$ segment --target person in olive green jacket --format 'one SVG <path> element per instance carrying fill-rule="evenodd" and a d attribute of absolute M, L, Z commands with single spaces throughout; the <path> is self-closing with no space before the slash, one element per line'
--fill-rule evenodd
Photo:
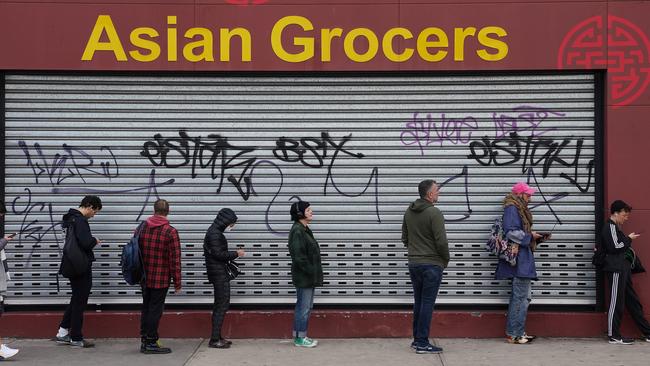
<path fill-rule="evenodd" d="M 294 345 L 300 347 L 315 347 L 318 341 L 307 337 L 308 322 L 313 305 L 315 287 L 323 285 L 323 273 L 320 254 L 320 248 L 309 226 L 313 218 L 313 213 L 309 203 L 305 201 L 299 201 L 292 204 L 290 211 L 291 217 L 294 222 L 289 235 L 288 245 L 292 261 L 291 271 L 293 284 L 296 289 L 297 298 L 294 315 L 294 324 L 293 329 Z"/>
<path fill-rule="evenodd" d="M 410 204 L 404 215 L 402 229 L 402 241 L 408 250 L 408 259 L 409 271 L 414 293 L 413 328 L 413 341 L 411 345 L 419 354 L 430 353 L 442 353 L 442 348 L 432 345 L 429 340 L 429 333 L 433 310 L 440 285 L 442 280 L 443 270 L 447 267 L 450 257 L 444 222 L 444 216 L 434 204 L 438 200 L 439 188 L 434 180 L 423 180 L 418 187 L 420 198 Z"/>

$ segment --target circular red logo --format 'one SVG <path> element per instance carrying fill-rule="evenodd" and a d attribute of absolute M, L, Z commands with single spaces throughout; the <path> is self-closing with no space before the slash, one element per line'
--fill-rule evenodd
<path fill-rule="evenodd" d="M 585 20 L 573 27 L 566 35 L 563 40 L 558 53 L 557 67 L 561 69 L 565 68 L 576 69 L 607 69 L 610 101 L 614 106 L 621 106 L 629 104 L 638 98 L 647 88 L 650 83 L 650 43 L 647 37 L 638 26 L 626 19 L 620 17 L 608 15 L 606 29 L 603 16 L 596 16 Z"/>

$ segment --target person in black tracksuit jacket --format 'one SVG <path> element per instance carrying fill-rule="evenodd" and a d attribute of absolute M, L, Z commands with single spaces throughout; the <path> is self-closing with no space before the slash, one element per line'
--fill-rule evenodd
<path fill-rule="evenodd" d="M 213 284 L 214 290 L 214 301 L 212 317 L 212 332 L 208 347 L 217 348 L 229 348 L 232 342 L 223 338 L 221 333 L 221 329 L 225 316 L 230 304 L 230 287 L 229 280 L 226 268 L 226 263 L 239 257 L 244 255 L 245 251 L 242 248 L 235 251 L 228 251 L 228 242 L 223 232 L 233 228 L 238 219 L 234 211 L 228 208 L 224 208 L 219 211 L 217 216 L 205 235 L 204 244 L 204 253 L 206 264 L 207 275 L 209 282 Z"/>
<path fill-rule="evenodd" d="M 606 274 L 611 287 L 610 305 L 608 312 L 608 329 L 609 343 L 616 344 L 632 344 L 634 339 L 625 338 L 621 336 L 620 329 L 624 308 L 627 307 L 633 320 L 644 335 L 644 340 L 650 343 L 650 325 L 643 315 L 643 308 L 634 289 L 631 274 L 631 263 L 625 257 L 625 252 L 632 246 L 632 241 L 640 236 L 637 232 L 626 235 L 621 231 L 620 226 L 628 220 L 632 207 L 620 200 L 615 200 L 610 207 L 611 215 L 605 224 L 601 233 L 603 248 L 606 254 L 602 269 Z"/>

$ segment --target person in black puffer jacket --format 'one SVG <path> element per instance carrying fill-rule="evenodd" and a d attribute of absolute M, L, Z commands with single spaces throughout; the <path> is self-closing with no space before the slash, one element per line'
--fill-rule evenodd
<path fill-rule="evenodd" d="M 226 263 L 244 255 L 245 251 L 242 248 L 235 251 L 229 251 L 227 240 L 223 231 L 230 231 L 235 225 L 238 218 L 233 210 L 228 208 L 224 208 L 219 211 L 217 216 L 207 232 L 204 241 L 204 252 L 208 281 L 214 285 L 214 303 L 212 317 L 212 334 L 209 343 L 209 347 L 216 348 L 229 348 L 232 342 L 223 338 L 221 334 L 221 329 L 225 316 L 230 304 L 230 287 L 229 280 L 226 268 Z"/>

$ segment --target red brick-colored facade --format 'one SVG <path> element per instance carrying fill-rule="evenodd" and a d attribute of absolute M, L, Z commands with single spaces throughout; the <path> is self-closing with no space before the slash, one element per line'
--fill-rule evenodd
<path fill-rule="evenodd" d="M 257 1 L 183 0 L 115 0 L 108 2 L 76 0 L 3 2 L 0 2 L 0 72 L 23 71 L 164 72 L 219 71 L 386 71 L 551 71 L 559 69 L 584 69 L 607 70 L 607 79 L 604 118 L 604 204 L 618 198 L 631 202 L 635 209 L 627 228 L 638 231 L 650 226 L 650 195 L 646 194 L 650 173 L 645 157 L 650 153 L 644 134 L 650 133 L 650 49 L 646 39 L 650 34 L 650 1 L 574 1 L 562 0 L 498 2 L 491 0 L 469 0 L 456 3 L 438 0 L 358 0 L 351 4 L 343 0 L 279 0 Z M 176 16 L 179 54 L 188 41 L 181 34 L 190 27 L 210 28 L 218 40 L 219 28 L 245 27 L 251 33 L 251 61 L 240 61 L 241 47 L 234 41 L 230 62 L 219 61 L 218 42 L 215 47 L 215 61 L 190 62 L 181 56 L 175 61 L 168 61 L 166 35 L 169 15 Z M 409 336 L 409 313 L 401 311 L 328 311 L 317 311 L 313 324 L 313 336 Z M 151 27 L 159 32 L 160 57 L 151 62 L 117 61 L 113 52 L 98 51 L 91 61 L 82 61 L 82 55 L 98 16 L 103 14 L 110 16 L 127 53 L 136 48 L 129 43 L 129 32 L 138 27 Z M 531 312 L 529 319 L 529 331 L 548 336 L 599 336 L 604 330 L 604 314 L 588 312 Z M 433 332 L 435 336 L 500 336 L 504 320 L 503 312 L 444 311 L 435 313 Z M 429 62 L 416 55 L 403 62 L 390 61 L 381 50 L 382 35 L 396 27 L 411 30 L 414 39 L 395 38 L 395 52 L 416 48 L 415 37 L 426 27 L 440 27 L 449 37 L 449 46 L 429 50 L 450 52 L 442 61 Z M 240 311 L 229 314 L 226 326 L 233 337 L 275 337 L 289 335 L 290 311 Z M 342 37 L 331 42 L 331 61 L 322 61 L 320 29 L 342 27 L 344 35 L 354 28 L 368 28 L 378 36 L 380 52 L 368 62 L 356 62 L 345 55 Z M 314 37 L 315 55 L 306 61 L 293 63 L 281 60 L 271 46 L 272 29 L 278 20 L 287 16 L 299 16 L 309 20 L 316 30 L 303 32 L 296 26 L 287 28 L 281 39 L 291 53 L 300 49 L 290 45 L 292 36 Z M 497 61 L 487 61 L 477 56 L 476 51 L 484 48 L 474 35 L 465 39 L 463 60 L 455 60 L 455 28 L 481 28 L 495 25 L 507 31 L 508 55 Z M 60 314 L 37 312 L 13 312 L 2 318 L 2 335 L 49 337 Z M 136 336 L 136 313 L 104 312 L 88 314 L 88 336 Z M 208 335 L 208 312 L 185 311 L 166 314 L 160 334 L 183 337 Z M 650 274 L 635 275 L 636 289 L 650 316 Z M 642 260 L 650 264 L 647 233 L 635 246 Z M 635 42 L 620 44 L 617 37 L 625 34 Z M 364 53 L 366 46 L 358 39 L 358 52 Z M 259 327 L 260 323 L 277 326 Z"/>

